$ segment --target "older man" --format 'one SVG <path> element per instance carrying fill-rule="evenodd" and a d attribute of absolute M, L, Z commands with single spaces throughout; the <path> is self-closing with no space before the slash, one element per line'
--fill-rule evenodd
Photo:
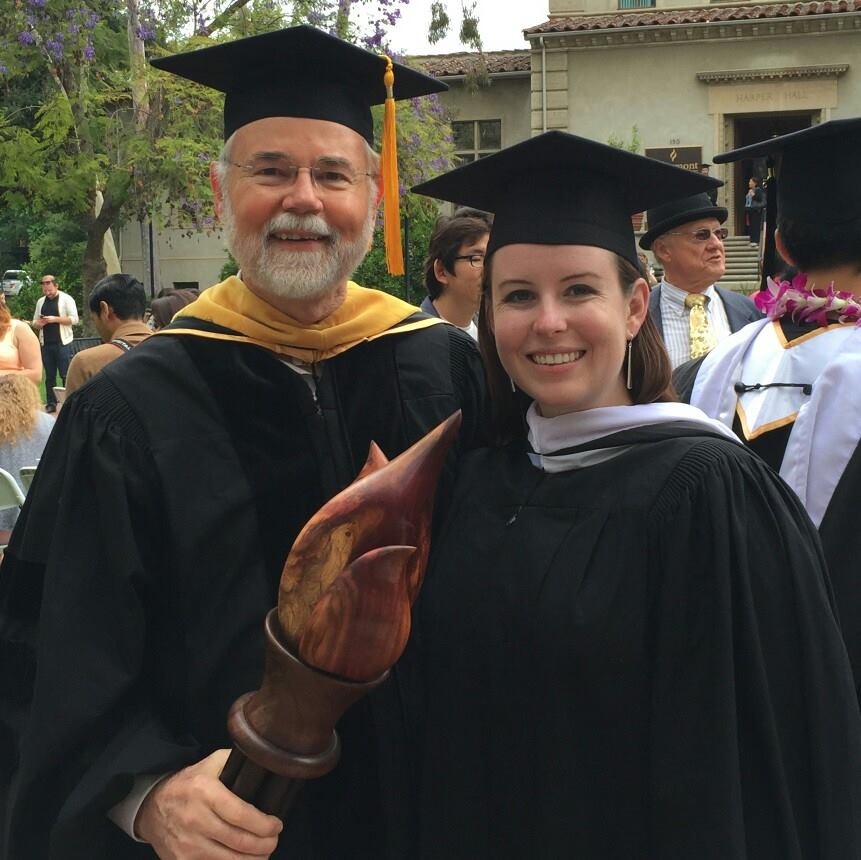
<path fill-rule="evenodd" d="M 673 367 L 708 353 L 714 346 L 748 323 L 761 317 L 754 304 L 746 297 L 715 285 L 725 273 L 724 241 L 728 232 L 721 226 L 727 217 L 727 209 L 713 204 L 705 192 L 650 209 L 647 214 L 649 229 L 639 241 L 644 250 L 651 250 L 664 271 L 662 282 L 651 292 L 650 312 L 664 339 Z"/>
<path fill-rule="evenodd" d="M 484 387 L 476 347 L 468 336 L 385 294 L 357 286 L 348 279 L 369 248 L 380 194 L 380 166 L 372 148 L 370 104 L 384 101 L 385 60 L 304 26 L 161 60 L 160 67 L 226 91 L 224 151 L 210 172 L 217 210 L 242 274 L 208 290 L 173 324 L 106 368 L 68 402 L 4 565 L 0 593 L 0 650 L 7 692 L 0 703 L 0 730 L 17 742 L 2 856 L 73 858 L 225 858 L 269 856 L 348 858 L 409 856 L 386 821 L 386 802 L 398 789 L 397 771 L 412 766 L 385 754 L 386 740 L 398 725 L 399 674 L 342 720 L 343 758 L 333 773 L 306 786 L 279 840 L 280 822 L 240 800 L 217 780 L 227 753 L 226 714 L 235 697 L 258 687 L 262 665 L 262 619 L 275 600 L 283 562 L 301 526 L 323 502 L 357 476 L 373 438 L 392 457 L 458 408 L 465 410 L 463 445 L 474 435 Z M 395 65 L 395 97 L 413 97 L 443 88 L 423 75 Z"/>

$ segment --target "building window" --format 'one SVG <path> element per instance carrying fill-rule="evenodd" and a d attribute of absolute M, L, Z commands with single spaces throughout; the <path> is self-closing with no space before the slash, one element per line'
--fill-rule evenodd
<path fill-rule="evenodd" d="M 655 0 L 619 0 L 618 8 L 621 10 L 637 9 L 642 8 L 654 8 L 656 5 Z"/>
<path fill-rule="evenodd" d="M 452 128 L 455 150 L 455 156 L 458 165 L 469 163 L 501 149 L 501 120 L 476 120 L 472 121 L 452 121 Z"/>

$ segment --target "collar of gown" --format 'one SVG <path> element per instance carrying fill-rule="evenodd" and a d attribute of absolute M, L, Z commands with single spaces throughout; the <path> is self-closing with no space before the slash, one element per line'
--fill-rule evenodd
<path fill-rule="evenodd" d="M 172 325 L 160 331 L 160 335 L 185 335 L 245 342 L 261 346 L 281 355 L 312 363 L 333 357 L 361 343 L 384 335 L 401 333 L 442 323 L 438 318 L 410 318 L 419 313 L 417 308 L 379 290 L 366 289 L 348 281 L 345 300 L 330 316 L 318 323 L 305 325 L 284 314 L 252 293 L 239 278 L 235 276 L 202 292 L 197 300 L 181 309 L 175 316 Z M 190 318 L 215 324 L 230 331 L 218 333 L 182 326 Z"/>
<path fill-rule="evenodd" d="M 559 453 L 627 430 L 675 422 L 699 425 L 704 431 L 715 433 L 735 442 L 740 442 L 728 427 L 710 418 L 698 408 L 682 403 L 659 403 L 605 407 L 570 413 L 547 419 L 538 413 L 537 405 L 533 402 L 527 411 L 528 440 L 533 453 L 529 456 L 535 466 L 547 472 L 557 472 L 586 467 L 615 457 L 627 450 L 632 445 L 615 445 L 577 453 Z"/>

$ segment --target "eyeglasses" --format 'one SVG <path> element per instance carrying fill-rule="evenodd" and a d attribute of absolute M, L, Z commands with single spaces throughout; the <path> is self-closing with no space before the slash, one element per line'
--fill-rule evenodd
<path fill-rule="evenodd" d="M 481 254 L 472 254 L 470 255 L 462 255 L 453 257 L 453 261 L 468 261 L 471 267 L 478 269 L 483 268 L 485 256 Z"/>
<path fill-rule="evenodd" d="M 248 163 L 227 162 L 242 170 L 257 184 L 262 186 L 288 188 L 294 184 L 300 170 L 308 170 L 313 185 L 319 190 L 332 191 L 347 191 L 353 188 L 363 176 L 373 177 L 377 174 L 355 170 L 348 162 L 337 159 L 322 159 L 312 166 L 299 166 L 282 157 L 258 157 Z"/>
<path fill-rule="evenodd" d="M 707 242 L 713 236 L 722 241 L 727 238 L 729 232 L 727 228 L 723 227 L 715 229 L 702 228 L 695 231 L 687 232 L 669 232 L 665 235 L 671 235 L 686 236 L 691 238 L 696 242 Z"/>

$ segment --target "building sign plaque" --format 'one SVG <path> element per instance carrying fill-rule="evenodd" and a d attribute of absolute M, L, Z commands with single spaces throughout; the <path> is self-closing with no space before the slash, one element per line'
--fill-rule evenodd
<path fill-rule="evenodd" d="M 645 156 L 686 169 L 699 172 L 702 160 L 702 146 L 676 146 L 673 147 L 645 148 Z"/>

